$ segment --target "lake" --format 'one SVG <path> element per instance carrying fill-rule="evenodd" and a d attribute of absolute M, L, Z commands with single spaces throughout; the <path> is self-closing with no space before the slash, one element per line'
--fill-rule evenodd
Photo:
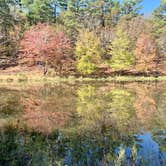
<path fill-rule="evenodd" d="M 52 165 L 83 166 L 121 166 L 139 165 L 162 166 L 166 165 L 166 82 L 148 82 L 144 83 L 138 82 L 124 83 L 102 82 L 94 82 L 75 82 L 51 84 L 25 84 L 27 83 L 14 84 L 10 83 L 6 84 L 0 84 L 0 166 L 19 165 L 27 166 L 32 165 L 48 166 Z"/>

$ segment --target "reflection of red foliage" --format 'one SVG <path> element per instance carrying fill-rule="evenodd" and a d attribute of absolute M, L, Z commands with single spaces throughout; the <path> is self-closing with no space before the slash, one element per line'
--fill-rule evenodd
<path fill-rule="evenodd" d="M 23 38 L 20 43 L 20 48 L 21 58 L 24 62 L 28 62 L 32 64 L 34 64 L 35 61 L 42 61 L 46 62 L 46 61 L 54 63 L 60 63 L 62 59 L 66 58 L 65 57 L 70 55 L 69 52 L 70 54 L 71 47 L 69 39 L 67 38 L 63 32 L 56 32 L 53 27 L 47 24 L 42 24 L 40 23 L 36 25 L 31 27 L 28 31 L 26 31 Z"/>
<path fill-rule="evenodd" d="M 24 100 L 25 111 L 23 116 L 24 122 L 28 128 L 30 128 L 46 134 L 50 133 L 55 129 L 58 127 L 63 127 L 68 119 L 69 119 L 69 113 L 67 113 L 55 111 L 54 112 L 41 110 L 40 104 L 41 106 L 41 101 L 39 100 L 31 100 L 30 98 L 25 101 Z"/>

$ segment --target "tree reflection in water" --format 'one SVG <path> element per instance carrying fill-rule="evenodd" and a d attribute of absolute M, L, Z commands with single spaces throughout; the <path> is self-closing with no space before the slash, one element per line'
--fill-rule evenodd
<path fill-rule="evenodd" d="M 17 90 L 13 88 L 5 89 L 3 86 L 0 90 L 0 127 L 0 165 L 75 165 L 153 165 L 166 165 L 166 109 L 166 90 L 164 83 L 152 84 L 129 83 L 127 84 L 97 83 L 87 84 L 64 84 L 56 85 L 32 86 L 22 89 L 17 87 Z"/>

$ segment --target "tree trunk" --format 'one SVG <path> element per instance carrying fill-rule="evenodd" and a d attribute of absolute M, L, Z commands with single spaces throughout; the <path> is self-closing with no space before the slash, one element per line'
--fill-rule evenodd
<path fill-rule="evenodd" d="M 48 70 L 48 64 L 49 63 L 45 62 L 43 73 L 45 76 L 47 74 Z"/>

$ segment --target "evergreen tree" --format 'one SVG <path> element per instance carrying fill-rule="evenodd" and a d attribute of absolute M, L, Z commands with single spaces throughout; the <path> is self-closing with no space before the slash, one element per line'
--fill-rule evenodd
<path fill-rule="evenodd" d="M 0 0 L 0 55 L 10 55 L 12 51 L 14 46 L 12 46 L 12 44 L 10 36 L 10 31 L 13 30 L 14 30 L 15 25 L 18 24 L 18 23 L 20 20 L 18 13 L 18 11 L 16 9 L 17 5 L 17 1 L 13 0 Z"/>
<path fill-rule="evenodd" d="M 22 0 L 22 3 L 24 10 L 27 14 L 27 19 L 28 17 L 29 22 L 31 25 L 36 24 L 39 22 L 43 22 L 41 23 L 48 22 L 54 22 L 56 21 L 57 7 L 57 1 L 55 0 L 36 0 L 32 1 L 26 0 Z"/>
<path fill-rule="evenodd" d="M 118 1 L 112 0 L 96 0 L 92 1 L 88 1 L 85 3 L 84 4 L 83 17 L 81 20 L 83 20 L 85 26 L 90 29 L 95 29 L 98 27 L 105 27 L 109 25 L 113 25 L 116 24 L 119 16 L 120 8 L 120 4 Z"/>
<path fill-rule="evenodd" d="M 1 0 L 0 3 L 0 24 L 1 32 L 3 32 L 3 34 L 6 38 L 8 35 L 9 29 L 13 28 L 16 20 L 14 16 L 13 14 L 12 16 L 11 10 L 11 6 L 14 6 L 15 5 L 15 1 L 9 0 Z"/>
<path fill-rule="evenodd" d="M 142 10 L 142 4 L 141 6 L 142 0 L 124 0 L 121 4 L 121 15 L 128 15 L 130 17 L 134 17 L 139 15 L 140 13 L 141 8 Z"/>
<path fill-rule="evenodd" d="M 166 61 L 166 0 L 161 0 L 160 6 L 155 10 L 154 9 L 153 16 L 154 31 L 153 33 L 156 39 L 158 50 L 157 48 L 158 52 L 158 62 L 160 67 L 162 71 L 166 71 L 166 65 L 165 67 Z"/>
<path fill-rule="evenodd" d="M 166 0 L 161 0 L 161 3 L 159 7 L 155 10 L 154 9 L 153 16 L 154 21 L 155 29 L 154 33 L 156 37 L 159 37 L 161 34 L 166 33 Z"/>

